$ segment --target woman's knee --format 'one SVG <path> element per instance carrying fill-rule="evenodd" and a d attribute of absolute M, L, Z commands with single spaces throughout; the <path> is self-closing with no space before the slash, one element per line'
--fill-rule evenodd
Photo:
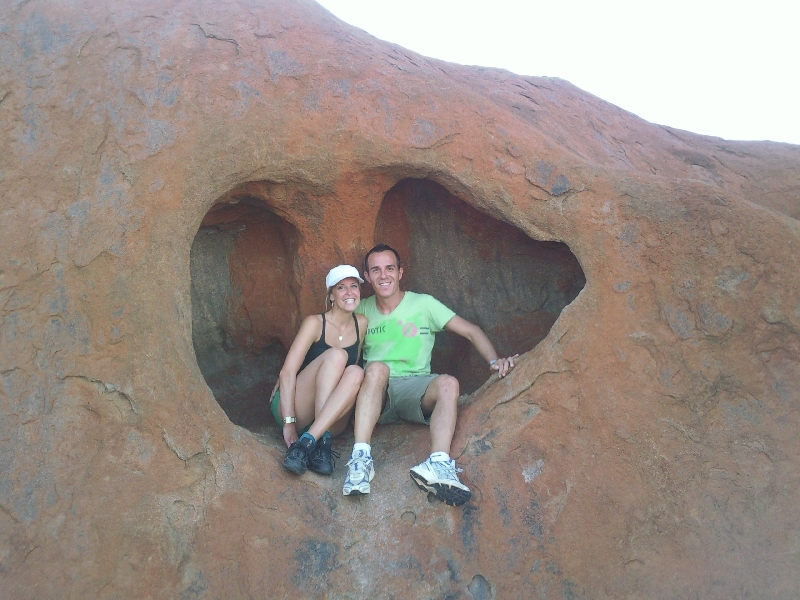
<path fill-rule="evenodd" d="M 356 365 L 351 365 L 346 367 L 343 376 L 345 378 L 349 381 L 358 386 L 360 386 L 363 380 L 365 375 L 364 370 L 360 367 Z"/>
<path fill-rule="evenodd" d="M 333 348 L 333 347 L 326 350 L 323 354 L 323 361 L 331 363 L 331 364 L 344 370 L 347 363 L 348 357 L 347 351 L 341 348 Z"/>

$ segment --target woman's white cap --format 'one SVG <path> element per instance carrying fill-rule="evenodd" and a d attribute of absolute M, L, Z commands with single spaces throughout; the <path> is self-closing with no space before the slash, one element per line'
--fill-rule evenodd
<path fill-rule="evenodd" d="M 351 277 L 356 278 L 360 283 L 364 283 L 364 281 L 356 268 L 350 265 L 339 265 L 330 270 L 326 277 L 326 288 L 329 289 L 344 279 Z"/>

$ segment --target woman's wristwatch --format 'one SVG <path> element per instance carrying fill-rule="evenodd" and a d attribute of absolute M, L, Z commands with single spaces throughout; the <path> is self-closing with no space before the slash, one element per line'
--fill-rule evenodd
<path fill-rule="evenodd" d="M 287 417 L 283 417 L 283 424 L 285 425 L 290 424 L 298 422 L 297 421 L 296 417 L 286 416 Z"/>

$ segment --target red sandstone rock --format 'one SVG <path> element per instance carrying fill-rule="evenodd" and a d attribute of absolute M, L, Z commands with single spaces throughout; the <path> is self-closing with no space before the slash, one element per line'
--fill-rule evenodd
<path fill-rule="evenodd" d="M 800 148 L 784 144 L 728 142 L 653 125 L 557 79 L 527 77 L 430 60 L 351 28 L 311 2 L 112 2 L 18 2 L 0 9 L 0 196 L 2 203 L 0 394 L 0 595 L 5 598 L 604 598 L 788 598 L 800 596 L 798 350 L 800 276 L 793 261 L 800 238 Z M 240 378 L 242 367 L 273 369 L 302 315 L 321 309 L 324 272 L 339 261 L 357 262 L 379 233 L 409 252 L 409 284 L 441 287 L 481 320 L 500 344 L 535 344 L 506 380 L 493 379 L 464 401 L 453 451 L 475 498 L 460 510 L 427 501 L 406 474 L 427 452 L 427 430 L 409 426 L 381 427 L 372 441 L 378 473 L 369 498 L 342 498 L 343 464 L 331 478 L 289 476 L 279 468 L 283 444 L 265 414 L 241 400 L 262 393 L 267 382 Z M 198 364 L 231 394 L 230 414 L 267 423 L 259 435 L 233 424 L 217 403 Z M 516 249 L 552 283 L 527 288 L 533 275 L 510 277 Z M 455 349 L 442 358 L 468 378 L 471 358 Z M 559 309 L 523 305 L 523 298 L 544 290 Z M 429 208 L 431 219 L 420 222 L 416 206 Z M 194 241 L 199 268 L 189 269 Z"/>

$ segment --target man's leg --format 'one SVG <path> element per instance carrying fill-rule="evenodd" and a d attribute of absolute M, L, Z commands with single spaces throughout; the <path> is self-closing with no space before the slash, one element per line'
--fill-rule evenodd
<path fill-rule="evenodd" d="M 457 379 L 448 375 L 440 375 L 430 383 L 422 399 L 421 404 L 423 415 L 430 416 L 431 444 L 431 453 L 443 452 L 449 455 L 451 443 L 454 435 L 457 416 L 457 406 L 459 395 L 459 384 Z"/>
<path fill-rule="evenodd" d="M 437 498 L 451 506 L 464 504 L 472 496 L 469 488 L 458 480 L 458 469 L 449 454 L 456 423 L 459 392 L 459 382 L 452 376 L 440 375 L 430 383 L 421 401 L 422 414 L 430 417 L 431 439 L 431 455 L 426 461 L 412 468 L 410 472 L 412 478 L 419 488 L 426 492 L 434 493 Z"/>
<path fill-rule="evenodd" d="M 356 400 L 354 432 L 355 441 L 354 448 L 348 463 L 348 473 L 343 488 L 343 494 L 347 496 L 366 494 L 370 494 L 370 483 L 374 476 L 374 468 L 369 444 L 373 430 L 380 416 L 389 377 L 389 367 L 383 363 L 373 362 L 366 365 L 363 381 Z"/>
<path fill-rule="evenodd" d="M 389 377 L 389 369 L 386 364 L 378 362 L 367 363 L 365 370 L 364 377 L 356 402 L 354 432 L 355 442 L 369 444 L 373 430 L 380 416 Z"/>

